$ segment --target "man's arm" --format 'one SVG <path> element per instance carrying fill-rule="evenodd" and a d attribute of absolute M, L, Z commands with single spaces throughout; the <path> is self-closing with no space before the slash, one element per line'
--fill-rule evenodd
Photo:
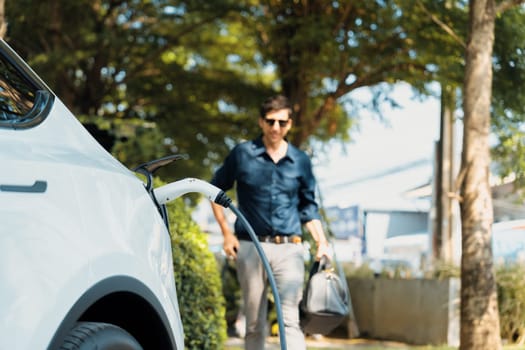
<path fill-rule="evenodd" d="M 324 233 L 324 231 L 320 220 L 314 219 L 305 223 L 305 227 L 309 232 L 316 243 L 317 249 L 316 256 L 316 260 L 320 260 L 322 256 L 326 256 L 329 259 L 331 259 L 331 255 L 330 255 L 328 242 Z"/>
<path fill-rule="evenodd" d="M 223 237 L 223 249 L 227 257 L 231 257 L 235 259 L 237 256 L 237 251 L 239 247 L 239 242 L 237 238 L 233 233 L 230 228 L 229 224 L 224 213 L 224 208 L 221 206 L 213 202 L 210 202 L 214 216 L 218 223 L 220 227 Z"/>

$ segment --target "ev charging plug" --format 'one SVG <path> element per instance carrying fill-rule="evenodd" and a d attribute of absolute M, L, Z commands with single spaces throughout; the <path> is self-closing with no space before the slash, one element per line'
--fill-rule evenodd
<path fill-rule="evenodd" d="M 185 194 L 193 192 L 199 193 L 205 195 L 210 200 L 226 208 L 230 207 L 231 200 L 222 190 L 211 184 L 202 180 L 194 178 L 185 178 L 154 189 L 154 194 L 157 201 L 161 206 Z"/>

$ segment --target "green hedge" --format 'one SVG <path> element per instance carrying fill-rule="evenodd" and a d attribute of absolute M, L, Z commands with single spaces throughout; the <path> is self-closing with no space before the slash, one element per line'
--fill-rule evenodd
<path fill-rule="evenodd" d="M 222 287 L 219 270 L 214 256 L 208 247 L 206 234 L 202 232 L 200 228 L 191 218 L 191 212 L 183 200 L 179 198 L 168 205 L 174 264 L 174 271 L 180 311 L 184 328 L 186 349 L 222 349 L 226 339 L 225 303 L 222 293 Z"/>
<path fill-rule="evenodd" d="M 235 326 L 239 314 L 241 310 L 242 298 L 240 287 L 237 277 L 235 262 L 218 255 L 217 258 L 220 268 L 221 273 L 222 289 L 223 296 L 226 304 L 226 312 L 225 316 L 228 334 L 234 336 L 238 336 Z"/>
<path fill-rule="evenodd" d="M 496 269 L 496 277 L 498 293 L 498 301 L 500 320 L 501 337 L 509 343 L 514 343 L 523 344 L 525 340 L 525 266 L 517 264 L 511 264 L 507 265 L 499 265 Z"/>

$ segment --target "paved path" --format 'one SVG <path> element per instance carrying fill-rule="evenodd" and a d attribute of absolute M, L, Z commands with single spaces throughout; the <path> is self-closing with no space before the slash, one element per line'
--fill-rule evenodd
<path fill-rule="evenodd" d="M 340 349 L 355 350 L 359 349 L 364 350 L 372 346 L 376 347 L 381 347 L 385 349 L 400 350 L 410 349 L 406 344 L 388 341 L 380 341 L 361 339 L 340 339 L 324 337 L 318 338 L 320 339 L 307 338 L 307 346 L 320 349 L 324 348 L 329 349 Z M 236 348 L 243 348 L 243 340 L 240 338 L 229 338 L 226 343 L 225 350 Z M 268 350 L 280 350 L 279 341 L 277 337 L 270 337 L 267 342 L 268 346 L 267 347 Z"/>

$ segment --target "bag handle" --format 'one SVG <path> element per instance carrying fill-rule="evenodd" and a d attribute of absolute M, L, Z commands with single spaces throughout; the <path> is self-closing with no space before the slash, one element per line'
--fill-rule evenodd
<path fill-rule="evenodd" d="M 320 262 L 317 260 L 315 261 L 314 261 L 310 269 L 309 274 L 308 280 L 310 280 L 313 276 L 313 275 L 319 271 Z"/>
<path fill-rule="evenodd" d="M 309 278 L 310 279 L 311 279 L 313 275 L 323 270 L 332 268 L 330 261 L 327 257 L 323 256 L 322 256 L 320 260 L 315 260 L 310 269 Z"/>

